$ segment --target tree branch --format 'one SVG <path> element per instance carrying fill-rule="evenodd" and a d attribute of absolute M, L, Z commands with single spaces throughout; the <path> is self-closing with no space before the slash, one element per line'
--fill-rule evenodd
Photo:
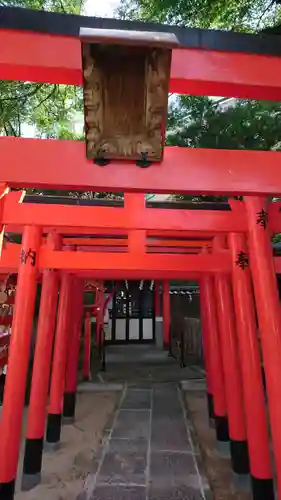
<path fill-rule="evenodd" d="M 264 16 L 271 8 L 275 4 L 275 0 L 271 0 L 271 1 L 262 12 L 257 23 L 257 29 L 259 28 L 261 23 Z"/>
<path fill-rule="evenodd" d="M 21 136 L 21 121 L 20 116 L 19 105 L 17 108 L 17 113 L 18 129 L 18 135 Z"/>
<path fill-rule="evenodd" d="M 40 103 L 33 108 L 34 110 L 41 106 L 43 104 L 57 91 L 57 86 L 58 88 L 57 84 L 54 84 L 54 86 L 50 93 L 41 101 L 40 102 Z"/>
<path fill-rule="evenodd" d="M 66 13 L 66 11 L 63 4 L 62 0 L 60 0 L 60 2 L 61 8 L 63 13 Z"/>
<path fill-rule="evenodd" d="M 8 101 L 26 99 L 35 95 L 45 84 L 38 84 L 37 87 L 30 92 L 25 94 L 22 94 L 18 96 L 13 97 L 3 98 L 1 99 L 2 103 L 4 101 Z"/>
<path fill-rule="evenodd" d="M 3 126 L 6 136 L 9 136 L 9 132 L 5 123 L 4 122 Z"/>
<path fill-rule="evenodd" d="M 10 121 L 8 121 L 8 124 L 11 130 L 13 135 L 15 136 L 13 137 L 18 137 L 18 135 L 14 127 Z"/>

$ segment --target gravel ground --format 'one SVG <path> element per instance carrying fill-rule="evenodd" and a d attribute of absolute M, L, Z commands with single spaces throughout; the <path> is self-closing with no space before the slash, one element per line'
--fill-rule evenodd
<path fill-rule="evenodd" d="M 119 397 L 118 393 L 88 393 L 77 394 L 77 405 L 76 420 L 73 425 L 66 425 L 62 427 L 61 444 L 59 449 L 52 453 L 44 452 L 43 459 L 42 481 L 40 485 L 27 492 L 20 491 L 20 483 L 22 471 L 22 458 L 24 447 L 24 442 L 22 443 L 21 458 L 19 465 L 17 491 L 15 496 L 16 500 L 75 500 L 80 492 L 82 491 L 84 482 L 89 474 L 94 472 L 104 432 L 114 412 Z"/>
<path fill-rule="evenodd" d="M 210 487 L 213 493 L 213 500 L 251 500 L 251 493 L 239 492 L 235 489 L 233 481 L 233 476 L 229 459 L 221 458 L 217 450 L 215 433 L 214 429 L 210 429 L 208 418 L 206 398 L 205 393 L 200 391 L 190 391 L 186 393 L 186 401 L 189 417 L 192 423 L 194 436 L 195 442 L 196 440 L 201 451 L 203 466 L 206 472 Z"/>

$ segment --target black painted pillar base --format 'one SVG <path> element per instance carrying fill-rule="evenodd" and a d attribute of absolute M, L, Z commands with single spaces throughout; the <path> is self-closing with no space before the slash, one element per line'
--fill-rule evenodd
<path fill-rule="evenodd" d="M 21 488 L 26 491 L 31 489 L 41 482 L 42 452 L 43 454 L 43 443 L 44 439 L 43 438 L 35 439 L 27 438 L 25 445 L 25 450 L 22 481 Z"/>
<path fill-rule="evenodd" d="M 228 420 L 226 416 L 216 416 L 215 414 L 215 427 L 216 431 L 217 445 L 218 449 L 222 456 L 227 457 L 231 456 L 230 455 L 229 440 L 230 442 L 228 424 Z"/>
<path fill-rule="evenodd" d="M 249 461 L 248 446 L 247 441 L 243 441 L 231 440 L 230 443 L 231 460 L 232 466 L 234 473 L 239 474 L 249 474 L 250 470 Z"/>
<path fill-rule="evenodd" d="M 61 427 L 62 419 L 62 415 L 60 414 L 48 414 L 47 426 L 46 437 L 45 450 L 50 451 L 55 450 L 58 446 L 60 441 Z"/>
<path fill-rule="evenodd" d="M 75 417 L 76 397 L 76 392 L 66 392 L 65 394 L 64 392 L 63 412 L 63 423 L 71 423 L 73 422 Z"/>
<path fill-rule="evenodd" d="M 252 494 L 253 500 L 274 500 L 275 498 L 274 487 L 273 479 L 259 479 L 252 476 L 251 475 L 252 485 Z"/>
<path fill-rule="evenodd" d="M 82 380 L 85 382 L 91 381 L 90 380 L 90 376 L 89 375 L 87 376 L 83 376 Z"/>
<path fill-rule="evenodd" d="M 3 404 L 4 392 L 6 376 L 3 372 L 0 376 L 0 407 Z"/>
<path fill-rule="evenodd" d="M 216 414 L 214 418 L 215 418 L 216 436 L 218 441 L 223 442 L 229 442 L 230 439 L 229 436 L 228 420 L 226 416 L 216 416 Z"/>
<path fill-rule="evenodd" d="M 214 406 L 214 401 L 213 396 L 212 394 L 207 392 L 207 396 L 208 412 L 209 418 L 210 420 L 214 420 L 215 419 Z"/>
<path fill-rule="evenodd" d="M 15 479 L 7 483 L 0 483 L 0 500 L 12 500 L 14 499 L 15 487 Z"/>

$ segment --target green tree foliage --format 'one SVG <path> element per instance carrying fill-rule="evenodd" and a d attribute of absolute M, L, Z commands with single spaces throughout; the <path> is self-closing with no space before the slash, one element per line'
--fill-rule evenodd
<path fill-rule="evenodd" d="M 189 96 L 180 96 L 170 106 L 167 131 L 167 144 L 188 147 L 231 149 L 266 150 L 281 150 L 281 138 L 280 134 L 281 118 L 281 103 L 268 101 L 235 100 L 215 101 L 207 97 Z"/>
<path fill-rule="evenodd" d="M 229 106 L 222 107 L 209 97 L 186 96 L 171 99 L 167 128 L 167 144 L 178 146 L 208 148 L 280 150 L 280 115 L 281 107 L 279 103 L 242 100 L 236 100 Z M 281 14 L 280 1 L 270 0 L 135 0 L 121 0 L 121 4 L 118 10 L 118 16 L 124 19 L 151 21 L 189 27 L 219 29 L 250 32 L 260 31 L 266 27 L 281 24 Z M 207 197 L 199 195 L 197 196 L 176 196 L 180 198 L 202 200 L 225 200 L 225 197 Z"/>
<path fill-rule="evenodd" d="M 0 81 L 0 134 L 18 136 L 26 135 L 26 125 L 33 126 L 35 135 L 39 137 L 52 138 L 79 138 L 71 126 L 75 112 L 83 110 L 82 97 L 82 92 L 79 87 L 15 81 Z M 0 0 L 0 5 L 8 7 L 22 7 L 37 10 L 44 10 L 67 13 L 74 13 L 79 14 L 82 6 L 82 0 Z"/>
<path fill-rule="evenodd" d="M 281 14 L 279 2 L 274 0 L 121 0 L 121 4 L 118 10 L 118 15 L 124 19 L 137 19 L 146 21 L 148 20 L 163 23 L 174 24 L 192 27 L 206 28 L 227 29 L 238 31 L 251 31 L 260 30 L 262 27 L 276 25 L 281 19 Z"/>
<path fill-rule="evenodd" d="M 0 6 L 11 7 L 20 7 L 35 10 L 42 10 L 54 12 L 58 12 L 75 14 L 79 14 L 83 4 L 83 0 L 0 0 Z"/>
<path fill-rule="evenodd" d="M 180 96 L 170 103 L 167 130 L 166 144 L 170 145 L 197 148 L 268 150 L 281 151 L 280 129 L 281 123 L 281 103 L 268 101 L 235 100 L 215 101 L 209 97 L 189 96 Z M 225 201 L 226 197 L 199 196 L 176 196 L 177 199 L 184 199 L 198 201 Z"/>
<path fill-rule="evenodd" d="M 82 110 L 82 93 L 80 88 L 72 86 L 22 82 L 16 81 L 0 81 L 0 135 L 12 135 L 18 137 L 28 134 L 29 130 L 26 126 L 32 126 L 31 132 L 38 137 L 68 139 L 79 139 L 80 137 L 71 127 L 75 112 Z"/>
<path fill-rule="evenodd" d="M 36 83 L 17 81 L 0 81 L 0 135 L 9 135 L 18 137 L 29 135 L 45 138 L 76 139 L 82 139 L 79 135 L 75 133 L 72 123 L 75 112 L 83 110 L 82 97 L 82 92 L 79 87 L 60 85 L 53 85 L 42 83 Z M 8 7 L 22 7 L 37 10 L 43 10 L 67 13 L 79 14 L 82 4 L 81 0 L 0 0 L 0 5 Z M 53 191 L 52 194 L 60 194 L 60 192 Z M 38 192 L 35 190 L 29 190 L 32 192 Z"/>
<path fill-rule="evenodd" d="M 75 118 L 83 115 L 83 103 L 82 88 L 73 86 L 15 81 L 0 81 L 0 135 L 6 135 L 18 137 L 31 135 L 41 138 L 47 138 L 83 140 L 83 133 L 74 127 Z M 22 7 L 37 10 L 42 10 L 72 14 L 79 14 L 84 0 L 0 0 L 0 6 L 13 7 Z M 59 190 L 45 190 L 29 189 L 28 193 L 78 197 L 90 199 L 99 197 L 120 198 L 122 194 L 86 192 L 67 192 Z"/>

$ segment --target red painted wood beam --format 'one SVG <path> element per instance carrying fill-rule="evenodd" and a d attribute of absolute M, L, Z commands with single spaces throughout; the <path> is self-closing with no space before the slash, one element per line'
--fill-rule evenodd
<path fill-rule="evenodd" d="M 95 270 L 79 270 L 74 273 L 72 273 L 81 278 L 97 280 L 119 280 L 130 279 L 128 280 L 143 279 L 148 280 L 152 279 L 149 271 L 126 271 L 126 275 L 122 270 L 115 269 L 114 271 L 110 270 L 101 270 L 103 271 Z M 158 280 L 167 279 L 176 279 L 197 280 L 199 276 L 198 273 L 182 272 L 159 271 L 155 271 L 155 275 L 153 279 L 160 279 Z M 16 273 L 17 271 L 18 262 L 16 260 L 14 263 L 14 267 L 11 267 L 4 269 L 5 274 Z M 0 262 L 0 273 L 3 273 L 3 269 L 1 266 L 1 260 Z M 60 272 L 63 274 L 65 271 Z"/>
<path fill-rule="evenodd" d="M 120 229 L 114 229 L 110 230 L 110 234 L 107 229 L 98 229 L 90 227 L 82 228 L 78 226 L 62 226 L 58 229 L 55 225 L 50 227 L 43 227 L 43 233 L 46 234 L 51 231 L 59 234 L 71 236 L 75 235 L 79 236 L 83 235 L 98 236 L 119 236 L 126 235 L 129 233 L 127 231 Z M 173 230 L 162 232 L 158 230 L 153 231 L 147 231 L 147 235 L 150 237 L 173 238 L 203 238 L 207 239 L 211 242 L 213 235 L 211 231 L 200 231 L 199 235 L 197 231 L 188 231 L 184 232 L 179 230 Z M 21 234 L 24 227 L 17 224 L 15 225 L 5 225 L 5 233 L 17 233 Z"/>
<path fill-rule="evenodd" d="M 170 92 L 185 94 L 212 95 L 246 98 L 276 100 L 281 100 L 281 75 L 276 69 L 280 63 L 280 57 L 253 54 L 220 52 L 212 50 L 205 50 L 184 48 L 173 50 L 170 87 Z M 81 48 L 79 38 L 9 30 L 0 30 L 0 78 L 4 80 L 20 80 L 77 85 L 82 85 L 81 58 Z"/>
<path fill-rule="evenodd" d="M 246 231 L 248 227 L 244 215 L 236 215 L 228 211 L 179 210 L 153 209 L 149 208 L 132 211 L 124 208 L 110 207 L 100 207 L 34 204 L 30 203 L 18 203 L 19 194 L 15 191 L 7 195 L 4 206 L 2 217 L 3 223 L 10 226 L 17 225 L 38 225 L 46 227 L 56 225 L 57 229 L 66 226 L 94 227 L 100 229 L 107 229 L 109 233 L 111 229 L 136 230 L 153 230 L 160 231 L 181 230 L 221 232 L 234 231 Z"/>
<path fill-rule="evenodd" d="M 268 223 L 270 230 L 274 233 L 281 233 L 281 202 L 273 202 L 268 204 Z M 241 201 L 230 199 L 229 202 L 232 212 L 237 216 L 242 217 L 246 217 L 245 207 L 243 201 Z"/>
<path fill-rule="evenodd" d="M 177 254 L 176 259 L 174 255 L 165 254 L 133 253 L 118 253 L 102 252 L 102 253 L 62 251 L 53 251 L 46 247 L 41 247 L 38 257 L 39 261 L 39 269 L 49 268 L 78 271 L 83 270 L 101 271 L 105 270 L 113 272 L 117 269 L 126 275 L 127 270 L 137 272 L 148 271 L 153 279 L 155 272 L 169 271 L 178 273 L 230 272 L 231 266 L 230 255 L 228 251 L 218 255 L 201 255 L 183 255 Z M 13 269 L 17 268 L 19 262 L 20 250 L 20 245 L 11 244 L 7 244 L 3 251 L 0 263 L 0 272 L 2 272 L 2 267 Z"/>
<path fill-rule="evenodd" d="M 68 271 L 72 271 L 76 275 L 82 278 L 88 278 L 108 280 L 114 280 L 127 279 L 131 280 L 138 279 L 151 279 L 160 280 L 164 279 L 195 280 L 199 279 L 202 273 L 195 270 L 191 271 L 184 267 L 184 269 L 160 270 L 159 269 L 153 270 L 119 269 L 113 269 L 112 264 L 105 269 L 78 269 L 74 270 L 69 268 Z M 0 273 L 16 273 L 18 269 L 19 255 L 10 251 L 4 250 L 0 263 Z M 281 257 L 275 257 L 274 260 L 276 273 L 281 275 Z M 108 256 L 108 262 L 115 261 L 115 255 L 111 254 L 104 254 Z M 177 260 L 173 254 L 169 259 Z M 159 255 L 155 256 L 158 260 Z M 199 257 L 198 255 L 191 257 Z"/>
<path fill-rule="evenodd" d="M 12 187 L 40 187 L 46 189 L 61 189 L 130 192 L 224 194 L 235 195 L 257 194 L 276 195 L 281 194 L 281 153 L 269 151 L 220 150 L 172 147 L 165 148 L 163 163 L 153 165 L 146 169 L 139 168 L 132 162 L 114 162 L 105 168 L 96 165 L 86 159 L 84 143 L 79 141 L 65 141 L 0 137 L 0 155 L 1 159 L 0 180 Z"/>
<path fill-rule="evenodd" d="M 232 97 L 241 98 L 246 98 L 262 100 L 280 100 L 281 92 L 280 84 L 281 80 L 281 75 L 273 77 L 274 71 L 274 65 L 280 65 L 280 58 L 276 57 L 253 54 L 231 53 L 210 50 L 190 49 L 173 50 L 172 67 L 171 92 L 182 94 Z M 266 74 L 262 74 L 263 71 L 269 72 Z"/>
<path fill-rule="evenodd" d="M 174 255 L 160 254 L 155 255 L 151 254 L 143 254 L 139 253 L 136 255 L 128 253 L 124 254 L 100 253 L 65 252 L 51 251 L 47 249 L 41 251 L 39 257 L 39 267 L 43 268 L 71 269 L 76 270 L 93 269 L 91 270 L 116 269 L 127 271 L 138 271 L 145 270 L 150 272 L 152 277 L 155 271 L 162 271 L 168 270 L 172 272 L 196 272 L 200 273 L 209 272 L 230 272 L 231 262 L 229 253 L 217 256 L 213 255 L 177 255 L 176 259 Z"/>
<path fill-rule="evenodd" d="M 153 278 L 150 271 L 129 271 L 119 270 L 117 269 L 111 270 L 104 269 L 106 270 L 78 270 L 74 271 L 68 270 L 73 274 L 81 278 L 90 279 L 115 280 L 122 280 L 126 279 L 131 280 L 142 280 L 140 279 L 149 280 L 153 279 L 155 280 L 170 279 L 177 280 L 175 279 L 182 280 L 182 279 L 189 280 L 196 280 L 200 277 L 199 273 L 193 272 L 193 273 L 182 271 L 174 272 L 176 271 L 154 271 Z M 6 269 L 8 273 L 16 273 L 18 268 L 18 264 L 16 261 L 13 268 L 10 267 Z M 2 272 L 1 263 L 0 261 L 0 272 Z M 64 274 L 65 270 L 60 273 Z"/>

